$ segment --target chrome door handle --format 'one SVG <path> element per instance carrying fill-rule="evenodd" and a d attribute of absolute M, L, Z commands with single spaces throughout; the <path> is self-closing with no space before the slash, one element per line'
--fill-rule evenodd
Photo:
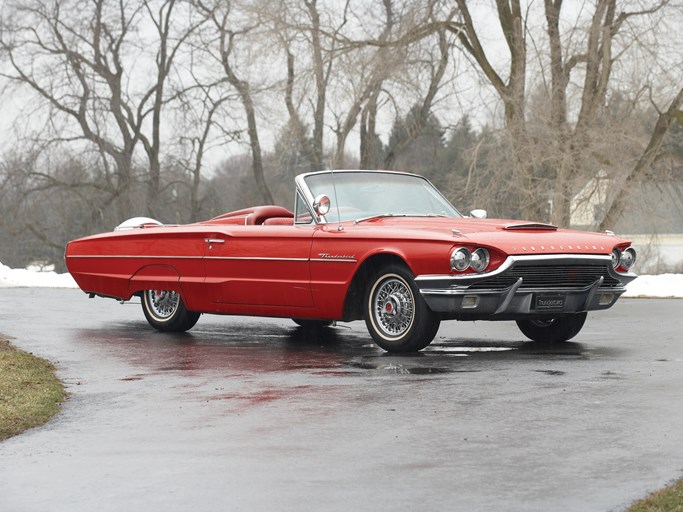
<path fill-rule="evenodd" d="M 210 245 L 215 244 L 221 244 L 225 243 L 225 240 L 221 239 L 210 238 L 206 238 L 205 241 L 206 243 Z"/>

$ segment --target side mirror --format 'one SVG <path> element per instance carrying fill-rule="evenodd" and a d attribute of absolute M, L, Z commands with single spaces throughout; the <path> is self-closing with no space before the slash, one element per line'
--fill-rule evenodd
<path fill-rule="evenodd" d="M 469 216 L 472 218 L 482 219 L 486 219 L 487 217 L 487 211 L 483 209 L 473 209 L 475 210 L 471 210 Z"/>
<path fill-rule="evenodd" d="M 322 194 L 317 196 L 314 200 L 313 204 L 313 208 L 316 214 L 320 216 L 325 216 L 329 212 L 331 204 L 328 196 Z"/>

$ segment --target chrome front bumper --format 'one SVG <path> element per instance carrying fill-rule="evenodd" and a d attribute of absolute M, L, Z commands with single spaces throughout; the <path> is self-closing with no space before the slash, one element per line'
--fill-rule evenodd
<path fill-rule="evenodd" d="M 548 255 L 529 256 L 511 256 L 497 269 L 488 273 L 460 275 L 426 275 L 416 277 L 416 283 L 429 308 L 446 318 L 502 320 L 535 317 L 554 316 L 610 308 L 626 290 L 625 285 L 637 276 L 632 273 L 618 273 L 612 268 L 610 256 Z"/>

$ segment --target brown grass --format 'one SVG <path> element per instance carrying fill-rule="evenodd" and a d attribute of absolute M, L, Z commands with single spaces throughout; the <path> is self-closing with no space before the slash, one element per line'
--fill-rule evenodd
<path fill-rule="evenodd" d="M 54 373 L 55 369 L 52 364 L 45 360 L 17 349 L 5 338 L 0 335 L 0 441 L 36 426 L 44 424 L 59 411 L 60 405 L 66 397 L 66 392 L 62 384 Z"/>
<path fill-rule="evenodd" d="M 683 478 L 673 484 L 661 490 L 653 492 L 650 496 L 633 504 L 628 510 L 628 512 L 683 512 Z"/>

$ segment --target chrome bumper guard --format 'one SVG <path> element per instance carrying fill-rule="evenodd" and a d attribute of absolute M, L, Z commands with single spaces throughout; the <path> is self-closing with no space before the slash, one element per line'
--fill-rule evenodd
<path fill-rule="evenodd" d="M 485 274 L 449 275 L 426 275 L 416 277 L 416 283 L 429 308 L 445 318 L 503 320 L 531 317 L 554 316 L 610 308 L 626 290 L 626 284 L 637 277 L 632 273 L 619 274 L 612 268 L 610 256 L 546 255 L 528 256 L 511 256 L 496 270 Z M 584 286 L 570 286 L 549 282 L 540 287 L 525 283 L 524 277 L 517 277 L 513 284 L 505 287 L 497 286 L 487 287 L 487 282 L 495 277 L 500 284 L 500 277 L 515 276 L 513 269 L 538 269 L 538 275 L 543 275 L 543 265 L 559 264 L 570 266 L 583 264 L 608 263 L 608 276 L 601 276 Z M 609 285 L 604 284 L 607 278 Z"/>

